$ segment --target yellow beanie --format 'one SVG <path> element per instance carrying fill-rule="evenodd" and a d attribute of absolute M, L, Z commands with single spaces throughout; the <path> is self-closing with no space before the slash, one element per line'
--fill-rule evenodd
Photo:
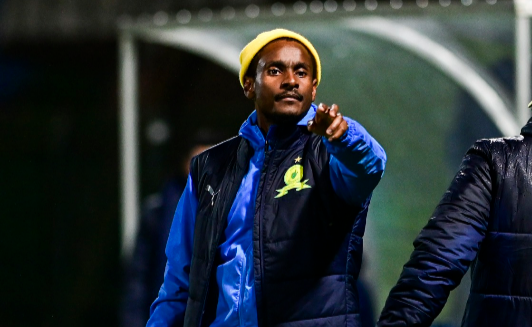
<path fill-rule="evenodd" d="M 272 41 L 281 38 L 289 38 L 297 40 L 307 48 L 314 58 L 316 65 L 316 72 L 317 84 L 319 84 L 321 77 L 321 63 L 317 52 L 311 43 L 306 38 L 299 34 L 285 29 L 274 29 L 274 30 L 263 32 L 245 46 L 240 53 L 240 62 L 241 66 L 239 76 L 242 87 L 244 86 L 244 77 L 252 60 L 259 51 L 265 46 Z"/>

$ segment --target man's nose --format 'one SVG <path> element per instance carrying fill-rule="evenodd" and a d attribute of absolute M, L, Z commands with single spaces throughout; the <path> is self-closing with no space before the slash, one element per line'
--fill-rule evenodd
<path fill-rule="evenodd" d="M 295 75 L 294 72 L 289 71 L 288 70 L 284 76 L 284 77 L 282 85 L 283 87 L 292 89 L 293 88 L 298 88 L 299 84 L 298 83 Z"/>

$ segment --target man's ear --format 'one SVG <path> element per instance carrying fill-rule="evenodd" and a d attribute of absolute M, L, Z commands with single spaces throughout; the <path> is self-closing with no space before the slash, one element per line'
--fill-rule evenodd
<path fill-rule="evenodd" d="M 312 100 L 314 103 L 315 99 L 317 90 L 317 79 L 315 79 L 313 80 L 312 93 Z"/>
<path fill-rule="evenodd" d="M 255 98 L 255 89 L 254 91 L 255 85 L 255 79 L 251 77 L 247 76 L 245 76 L 244 79 L 244 93 L 247 98 L 251 100 L 254 100 Z"/>

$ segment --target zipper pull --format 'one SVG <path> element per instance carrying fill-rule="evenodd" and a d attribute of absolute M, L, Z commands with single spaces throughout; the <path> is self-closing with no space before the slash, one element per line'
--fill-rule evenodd
<path fill-rule="evenodd" d="M 214 189 L 209 185 L 206 186 L 206 190 L 211 196 L 211 206 L 215 205 L 214 204 L 215 198 L 216 196 L 219 192 L 220 191 L 214 192 Z"/>

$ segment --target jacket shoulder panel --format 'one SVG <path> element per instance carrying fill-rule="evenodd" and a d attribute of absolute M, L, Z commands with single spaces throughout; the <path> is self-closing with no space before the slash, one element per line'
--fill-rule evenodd
<path fill-rule="evenodd" d="M 215 169 L 221 167 L 223 162 L 227 160 L 236 153 L 237 148 L 243 139 L 241 136 L 236 136 L 211 147 L 191 159 L 190 172 L 194 185 L 198 186 L 200 182 L 200 177 L 205 169 Z"/>
<path fill-rule="evenodd" d="M 490 138 L 482 139 L 476 141 L 473 145 L 468 152 L 476 152 L 480 154 L 484 154 L 486 156 L 491 157 L 504 154 L 510 154 L 517 149 L 530 142 L 526 140 L 522 135 L 518 136 L 512 137 Z"/>

